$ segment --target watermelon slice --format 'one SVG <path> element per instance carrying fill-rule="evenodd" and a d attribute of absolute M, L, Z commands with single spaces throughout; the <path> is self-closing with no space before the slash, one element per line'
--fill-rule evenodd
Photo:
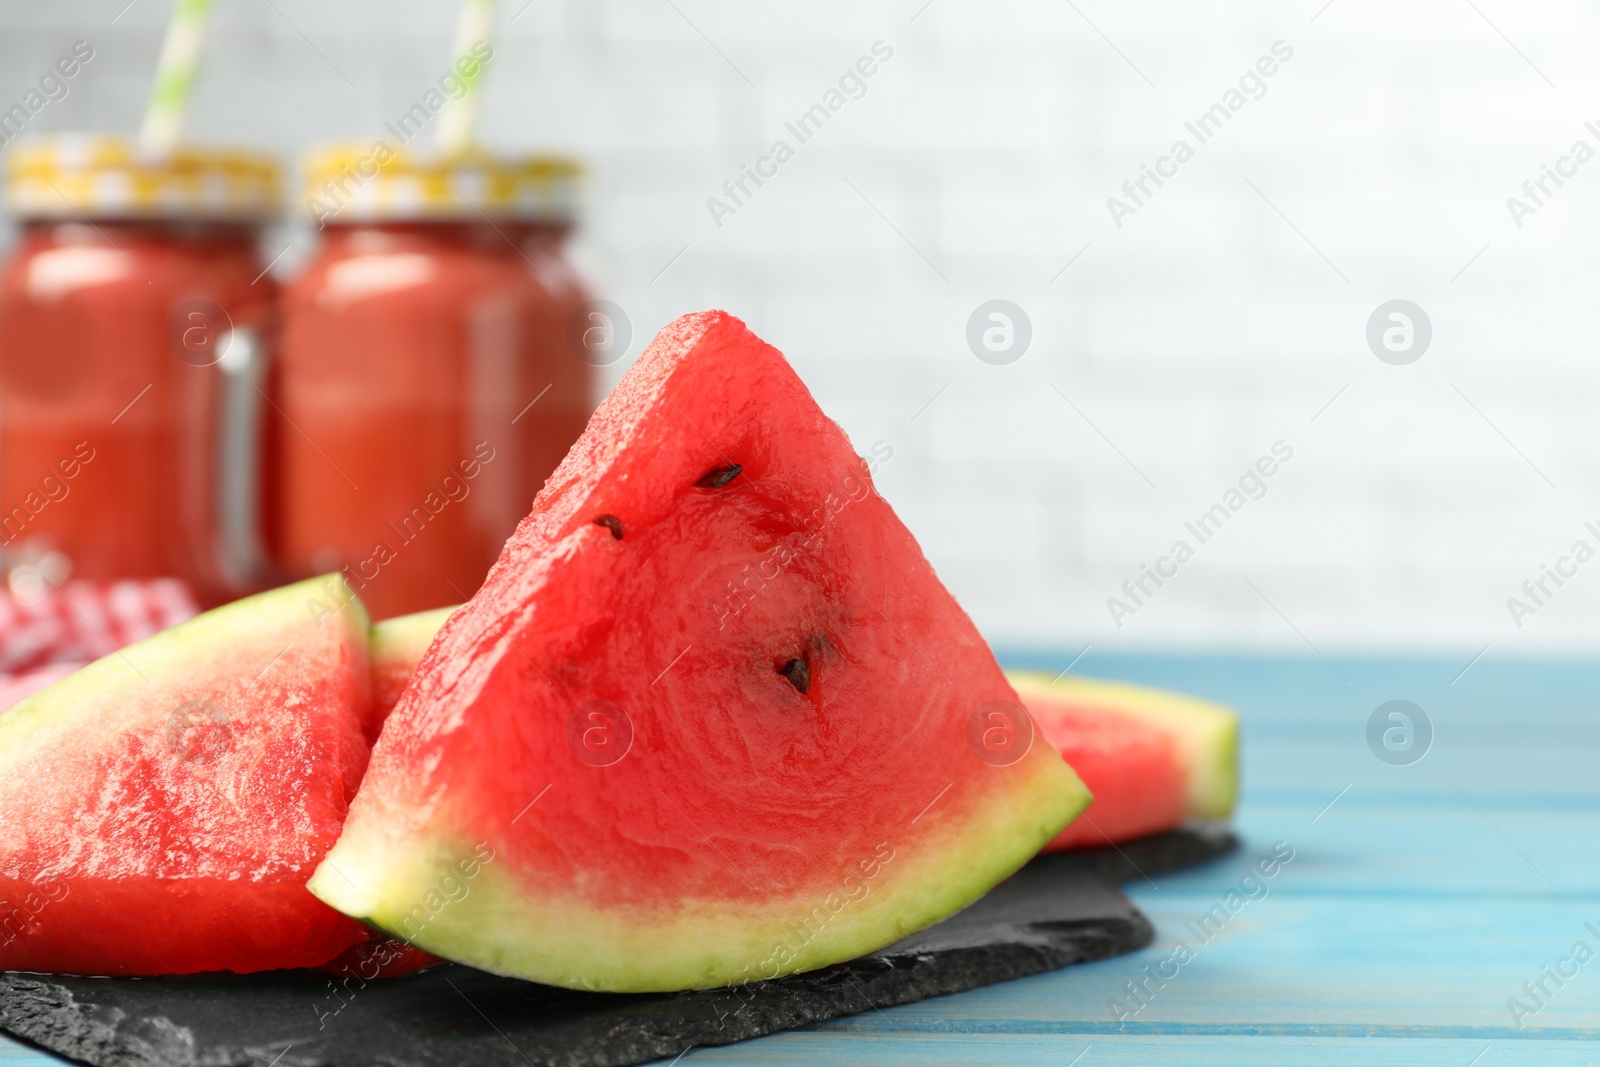
<path fill-rule="evenodd" d="M 368 758 L 362 730 L 370 699 L 366 613 L 343 580 L 335 577 L 289 586 L 214 610 L 85 666 L 0 715 L 0 922 L 0 968 L 123 976 L 318 966 L 368 938 L 366 929 L 306 894 L 303 882 L 335 840 Z"/>
<path fill-rule="evenodd" d="M 717 987 L 822 967 L 886 946 L 968 904 L 1027 861 L 1086 805 L 1089 794 L 1054 749 L 1032 742 L 1032 726 L 985 644 L 884 500 L 840 429 L 826 418 L 783 357 L 730 316 L 712 311 L 672 323 L 630 369 L 550 480 L 477 595 L 448 619 L 386 725 L 341 838 L 309 884 L 328 903 L 441 956 L 496 972 L 574 989 L 641 991 Z"/>
<path fill-rule="evenodd" d="M 1029 673 L 1007 673 L 1043 734 L 1082 778 L 1095 797 L 1091 808 L 1050 843 L 1046 850 L 1105 845 L 1172 828 L 1192 820 L 1225 819 L 1232 814 L 1237 794 L 1238 715 L 1232 709 L 1201 699 L 1127 683 Z"/>
<path fill-rule="evenodd" d="M 388 619 L 373 625 L 370 636 L 372 683 L 372 700 L 371 713 L 367 720 L 368 742 L 375 742 L 384 723 L 397 704 L 406 685 L 443 624 L 457 608 L 453 606 Z"/>

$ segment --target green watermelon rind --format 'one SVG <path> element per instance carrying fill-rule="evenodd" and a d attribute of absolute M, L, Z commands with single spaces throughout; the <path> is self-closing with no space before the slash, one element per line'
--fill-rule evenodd
<path fill-rule="evenodd" d="M 862 899 L 842 903 L 833 893 L 761 903 L 670 902 L 629 917 L 586 901 L 531 900 L 516 885 L 505 856 L 483 859 L 483 844 L 460 838 L 357 841 L 347 832 L 307 884 L 312 893 L 340 911 L 443 958 L 507 976 L 538 975 L 539 981 L 568 988 L 620 992 L 659 992 L 739 985 L 811 970 L 886 947 L 964 908 L 1021 867 L 1089 805 L 1091 797 L 1075 774 L 1054 752 L 1037 751 L 1016 767 L 985 769 L 997 774 L 1028 768 L 1027 776 L 983 795 L 985 810 L 934 807 L 925 817 L 928 824 L 896 849 L 869 882 L 855 868 L 839 871 L 840 880 L 851 874 L 869 887 Z"/>
<path fill-rule="evenodd" d="M 1045 673 L 1007 671 L 1007 679 L 1025 700 L 1030 694 L 1083 701 L 1148 723 L 1165 731 L 1177 741 L 1188 770 L 1188 817 L 1194 819 L 1228 819 L 1236 808 L 1239 786 L 1238 752 L 1239 713 L 1223 705 L 1184 694 L 1125 682 L 1096 679 L 1073 675 L 1054 679 Z"/>
<path fill-rule="evenodd" d="M 383 620 L 371 626 L 370 637 L 371 658 L 374 666 L 381 664 L 408 664 L 413 668 L 421 659 L 444 623 L 461 605 L 453 605 Z"/>
<path fill-rule="evenodd" d="M 57 741 L 68 743 L 85 718 L 95 718 L 103 730 L 115 729 L 117 719 L 142 713 L 139 702 L 119 702 L 118 692 L 141 692 L 152 686 L 182 690 L 198 664 L 228 653 L 238 638 L 258 634 L 261 619 L 281 623 L 283 609 L 299 600 L 312 621 L 324 624 L 335 622 L 348 630 L 351 646 L 366 652 L 370 622 L 364 606 L 341 576 L 325 576 L 278 588 L 216 608 L 96 660 L 14 705 L 0 717 L 0 777 L 27 761 L 43 747 Z"/>

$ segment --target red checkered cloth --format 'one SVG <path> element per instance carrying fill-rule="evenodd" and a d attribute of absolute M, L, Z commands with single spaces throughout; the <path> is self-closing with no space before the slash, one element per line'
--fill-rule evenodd
<path fill-rule="evenodd" d="M 72 581 L 56 589 L 47 588 L 41 595 L 24 597 L 0 587 L 0 710 L 5 708 L 85 664 L 196 615 L 200 611 L 187 584 L 175 579 L 115 581 L 111 583 Z"/>

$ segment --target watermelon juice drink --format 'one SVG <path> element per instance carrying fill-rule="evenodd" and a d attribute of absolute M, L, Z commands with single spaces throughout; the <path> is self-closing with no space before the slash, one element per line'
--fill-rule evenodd
<path fill-rule="evenodd" d="M 131 139 L 95 135 L 60 135 L 18 142 L 7 155 L 6 206 L 23 221 L 20 241 L 0 274 L 0 534 L 6 566 L 53 551 L 67 556 L 73 576 L 92 579 L 175 576 L 187 579 L 205 603 L 217 603 L 259 586 L 264 578 L 259 496 L 263 399 L 271 390 L 266 356 L 275 291 L 258 252 L 259 227 L 279 208 L 278 172 L 270 160 L 240 153 L 180 149 L 156 160 L 141 156 Z"/>
<path fill-rule="evenodd" d="M 278 501 L 283 566 L 298 576 L 341 570 L 378 618 L 460 602 L 475 591 L 544 481 L 585 426 L 592 405 L 593 367 L 571 353 L 566 328 L 585 300 L 583 288 L 560 255 L 571 224 L 575 166 L 547 159 L 510 163 L 475 155 L 430 161 L 381 144 L 330 149 L 313 156 L 308 165 L 308 207 L 324 227 L 321 251 L 285 293 L 282 361 L 284 434 Z"/>

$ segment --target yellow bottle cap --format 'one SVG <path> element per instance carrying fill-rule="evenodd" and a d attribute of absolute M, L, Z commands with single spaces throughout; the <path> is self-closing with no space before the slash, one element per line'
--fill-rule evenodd
<path fill-rule="evenodd" d="M 574 160 L 554 156 L 498 157 L 476 150 L 448 157 L 429 156 L 398 147 L 388 140 L 341 143 L 314 149 L 305 160 L 304 210 L 319 224 L 330 222 L 487 219 L 568 222 L 575 218 L 582 167 Z"/>
<path fill-rule="evenodd" d="M 142 155 L 133 137 L 99 134 L 60 134 L 36 136 L 16 141 L 5 154 L 5 204 L 12 213 L 23 218 L 198 218 L 234 221 L 263 220 L 279 212 L 281 205 L 280 169 L 271 158 L 249 152 L 183 146 L 157 159 Z"/>

